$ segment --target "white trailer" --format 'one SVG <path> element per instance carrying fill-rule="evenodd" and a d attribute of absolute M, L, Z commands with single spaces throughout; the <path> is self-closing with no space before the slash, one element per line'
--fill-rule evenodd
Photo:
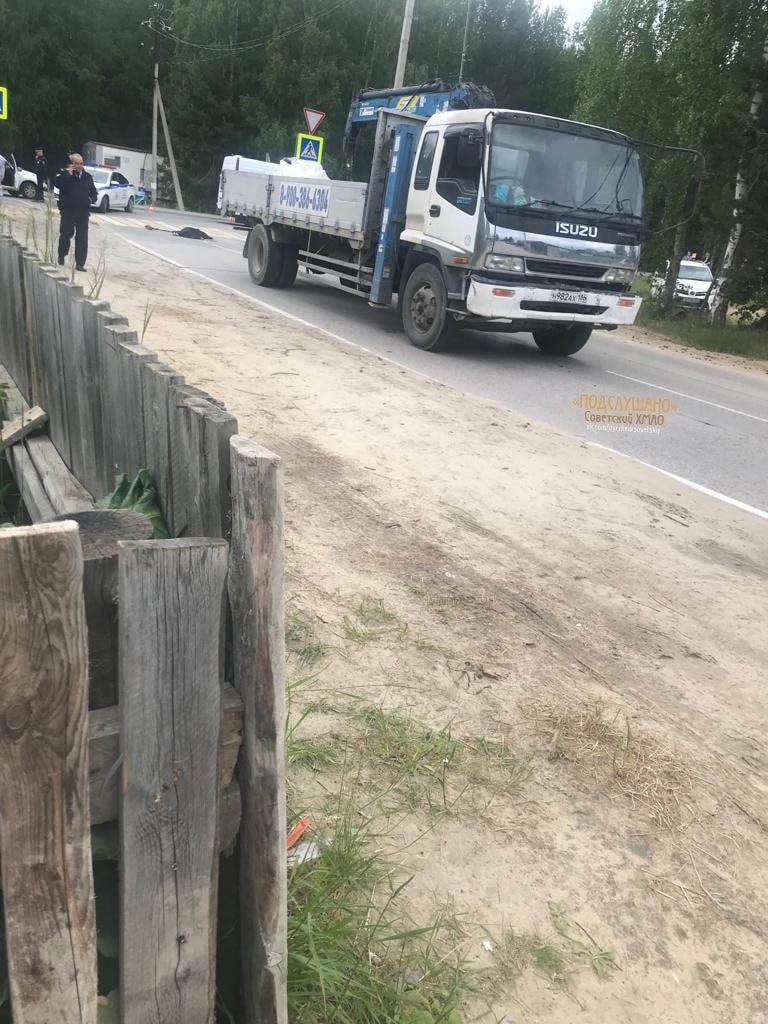
<path fill-rule="evenodd" d="M 121 147 L 94 141 L 89 141 L 84 144 L 82 155 L 86 164 L 94 164 L 113 168 L 120 171 L 130 183 L 150 190 L 151 185 L 150 181 L 152 158 L 151 153 L 127 147 Z M 162 166 L 164 160 L 158 157 L 158 165 Z"/>

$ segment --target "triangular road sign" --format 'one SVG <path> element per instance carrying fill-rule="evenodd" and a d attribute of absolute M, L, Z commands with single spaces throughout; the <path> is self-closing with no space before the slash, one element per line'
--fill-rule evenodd
<path fill-rule="evenodd" d="M 304 108 L 304 114 L 309 133 L 313 135 L 319 125 L 326 116 L 324 112 L 311 108 Z"/>

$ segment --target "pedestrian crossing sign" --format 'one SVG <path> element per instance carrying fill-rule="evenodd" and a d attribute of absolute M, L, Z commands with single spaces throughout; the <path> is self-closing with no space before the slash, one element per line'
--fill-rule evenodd
<path fill-rule="evenodd" d="M 8 120 L 8 89 L 4 86 L 0 86 L 0 120 Z"/>
<path fill-rule="evenodd" d="M 323 137 L 302 133 L 298 133 L 297 138 L 295 156 L 300 159 L 313 162 L 322 163 L 324 141 Z"/>

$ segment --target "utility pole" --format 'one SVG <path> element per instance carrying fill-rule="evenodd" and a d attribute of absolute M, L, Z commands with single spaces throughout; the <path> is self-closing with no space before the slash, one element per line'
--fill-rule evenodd
<path fill-rule="evenodd" d="M 157 196 L 157 172 L 158 158 L 157 154 L 158 132 L 158 106 L 159 84 L 158 78 L 159 72 L 159 66 L 157 60 L 154 61 L 153 84 L 152 115 L 152 144 L 150 174 L 150 189 L 153 204 L 156 204 Z"/>
<path fill-rule="evenodd" d="M 154 0 L 150 6 L 150 20 L 142 24 L 149 26 L 152 37 L 152 58 L 153 68 L 152 91 L 152 125 L 151 158 L 149 182 L 152 203 L 156 205 L 157 197 L 157 179 L 158 157 L 157 151 L 158 131 L 158 106 L 159 72 L 157 37 L 158 0 Z"/>
<path fill-rule="evenodd" d="M 405 9 L 399 50 L 394 83 L 394 88 L 401 88 L 403 85 L 411 31 L 413 18 L 414 0 L 405 0 Z"/>
<path fill-rule="evenodd" d="M 459 82 L 463 81 L 463 77 L 467 46 L 469 25 L 473 2 L 473 0 L 467 0 L 467 7 L 461 56 L 459 76 Z"/>
<path fill-rule="evenodd" d="M 152 0 L 150 19 L 142 24 L 149 27 L 153 36 L 152 50 L 153 68 L 152 127 L 152 146 L 150 176 L 150 186 L 153 204 L 156 204 L 158 196 L 158 111 L 161 119 L 167 152 L 171 170 L 177 206 L 180 211 L 185 211 L 174 154 L 159 82 L 159 65 L 157 49 L 158 18 L 162 11 L 160 0 Z M 160 22 L 163 28 L 168 28 Z"/>
<path fill-rule="evenodd" d="M 161 93 L 158 82 L 157 87 L 157 99 L 165 138 L 166 148 L 170 164 L 177 206 L 180 211 L 184 212 L 185 209 L 182 196 L 170 135 Z"/>

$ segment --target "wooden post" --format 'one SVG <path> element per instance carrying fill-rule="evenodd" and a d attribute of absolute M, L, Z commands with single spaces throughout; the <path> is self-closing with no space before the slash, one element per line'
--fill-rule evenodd
<path fill-rule="evenodd" d="M 246 1024 L 287 1024 L 287 893 L 284 729 L 285 725 L 284 628 L 283 568 L 284 564 L 282 471 L 279 458 L 251 441 L 237 435 L 230 440 L 231 456 L 232 524 L 229 584 L 233 637 L 233 682 L 244 704 L 243 740 L 238 768 L 242 799 L 242 821 L 240 839 L 240 909 L 245 1017 Z"/>
<path fill-rule="evenodd" d="M 119 551 L 119 678 L 122 764 L 120 870 L 121 904 L 121 1019 L 128 1024 L 212 1024 L 214 1008 L 218 861 L 218 755 L 222 692 L 224 603 L 228 548 L 220 539 L 141 542 Z"/>
<path fill-rule="evenodd" d="M 63 522 L 0 531 L 0 648 L 4 660 L 0 694 L 0 840 L 10 983 L 14 1024 L 96 1024 L 96 941 L 90 840 L 87 732 L 87 647 L 82 585 L 82 557 L 76 524 Z"/>

